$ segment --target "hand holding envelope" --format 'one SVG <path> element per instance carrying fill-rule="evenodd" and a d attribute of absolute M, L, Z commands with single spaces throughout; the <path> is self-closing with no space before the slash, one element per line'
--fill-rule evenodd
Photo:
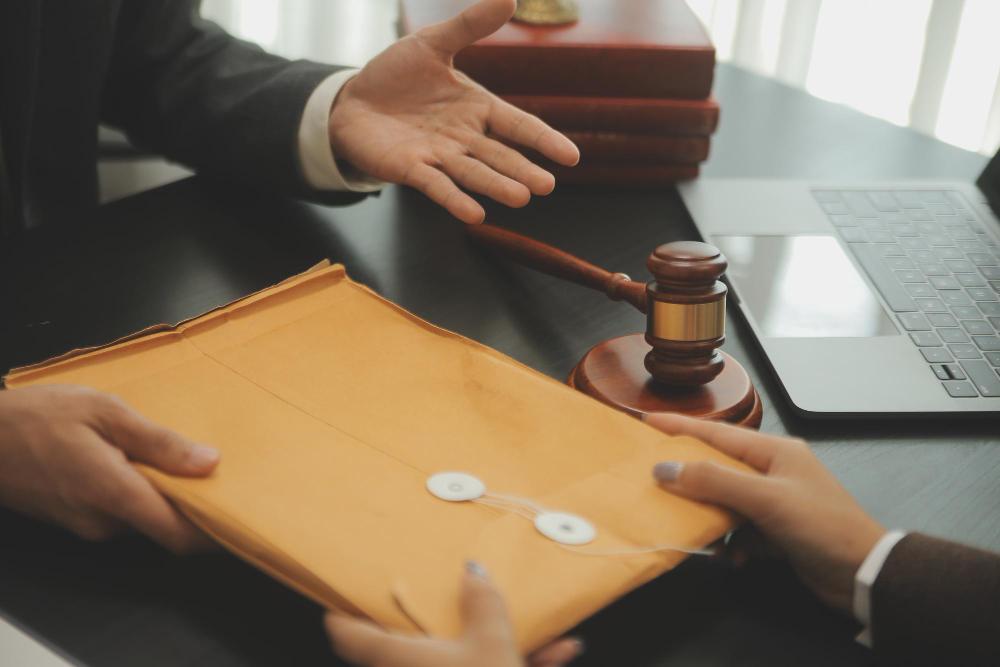
<path fill-rule="evenodd" d="M 186 479 L 141 466 L 139 470 L 191 520 L 232 551 L 326 607 L 367 618 L 387 628 L 442 637 L 461 636 L 459 572 L 469 558 L 483 564 L 508 604 L 517 645 L 522 651 L 539 648 L 622 595 L 678 564 L 686 555 L 676 551 L 639 551 L 662 543 L 697 549 L 719 538 L 735 524 L 729 512 L 662 492 L 649 473 L 657 461 L 713 461 L 745 470 L 745 466 L 690 437 L 668 437 L 490 349 L 426 323 L 349 280 L 341 266 L 312 271 L 194 320 L 15 372 L 6 379 L 9 387 L 59 383 L 77 384 L 116 394 L 149 418 L 221 450 L 223 464 L 207 479 Z M 426 479 L 445 470 L 464 470 L 486 481 L 487 487 L 587 519 L 597 530 L 589 549 L 619 556 L 584 555 L 544 537 L 523 515 L 480 503 L 445 503 L 427 492 Z"/>

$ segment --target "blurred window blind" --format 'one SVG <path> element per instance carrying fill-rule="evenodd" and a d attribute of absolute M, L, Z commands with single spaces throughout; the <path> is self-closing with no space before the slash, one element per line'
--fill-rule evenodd
<path fill-rule="evenodd" d="M 991 155 L 1000 143 L 1000 4 L 995 0 L 687 0 L 713 36 L 720 58 L 809 91 L 819 97 L 849 106 L 900 125 L 909 126 L 959 147 Z"/>
<path fill-rule="evenodd" d="M 1000 0 L 687 0 L 712 34 L 720 58 L 804 89 L 819 97 L 847 105 L 874 116 L 930 134 L 963 148 L 992 155 L 1000 141 Z M 361 65 L 394 40 L 396 32 L 397 0 L 203 0 L 203 13 L 238 35 L 288 57 L 303 57 L 340 64 Z"/>

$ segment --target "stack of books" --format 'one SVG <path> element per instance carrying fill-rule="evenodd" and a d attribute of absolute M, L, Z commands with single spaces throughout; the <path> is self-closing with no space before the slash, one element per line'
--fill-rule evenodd
<path fill-rule="evenodd" d="M 573 169 L 563 168 L 535 156 L 546 167 L 553 171 L 560 183 L 653 186 L 694 178 L 709 154 L 710 138 L 718 125 L 719 107 L 711 94 L 716 52 L 701 22 L 683 0 L 579 0 L 580 21 L 566 26 L 532 26 L 512 21 L 495 34 L 458 53 L 455 66 L 509 102 L 536 115 L 571 138 L 581 148 L 581 163 Z M 449 18 L 471 4 L 471 0 L 403 0 L 402 27 L 408 33 Z"/>

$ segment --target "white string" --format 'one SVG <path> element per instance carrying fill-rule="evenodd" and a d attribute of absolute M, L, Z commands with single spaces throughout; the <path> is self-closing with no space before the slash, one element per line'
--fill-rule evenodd
<path fill-rule="evenodd" d="M 568 545 L 556 542 L 561 548 L 576 554 L 585 556 L 608 557 L 641 555 L 665 551 L 674 551 L 691 555 L 714 556 L 718 553 L 713 549 L 706 549 L 690 548 L 667 544 L 662 544 L 646 547 L 640 547 L 600 550 L 586 549 L 581 546 Z M 519 497 L 489 492 L 471 501 L 513 513 L 533 523 L 538 515 L 549 511 L 534 502 Z"/>

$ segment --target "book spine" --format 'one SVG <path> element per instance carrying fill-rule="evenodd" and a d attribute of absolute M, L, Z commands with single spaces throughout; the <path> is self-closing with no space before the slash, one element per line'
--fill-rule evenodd
<path fill-rule="evenodd" d="M 705 161 L 709 155 L 709 137 L 685 137 L 641 135 L 607 132 L 586 132 L 566 131 L 565 135 L 579 147 L 584 166 L 589 163 L 644 163 L 695 164 Z"/>
<path fill-rule="evenodd" d="M 476 44 L 460 52 L 455 59 L 455 66 L 496 94 L 569 95 L 608 97 L 668 98 L 705 99 L 710 95 L 714 71 L 715 55 L 712 48 L 692 48 L 665 50 L 628 49 L 611 47 L 557 48 L 523 46 L 514 48 L 493 44 Z"/>
<path fill-rule="evenodd" d="M 592 97 L 504 95 L 503 99 L 517 107 L 540 118 L 549 124 L 563 131 L 583 130 L 614 131 L 641 134 L 687 136 L 707 136 L 713 134 L 718 127 L 719 117 L 719 106 L 714 100 L 644 99 L 640 98 L 596 98 Z"/>

